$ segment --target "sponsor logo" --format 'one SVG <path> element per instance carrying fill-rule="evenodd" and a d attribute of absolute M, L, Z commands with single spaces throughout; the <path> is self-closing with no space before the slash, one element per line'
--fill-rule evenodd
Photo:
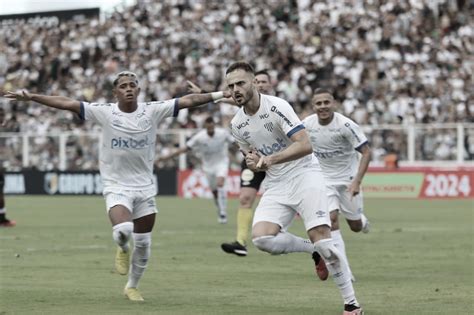
<path fill-rule="evenodd" d="M 114 149 L 122 149 L 126 148 L 131 149 L 142 149 L 149 146 L 150 145 L 147 135 L 146 137 L 142 139 L 124 138 L 121 137 L 117 138 L 112 138 L 111 143 L 111 148 Z"/>
<path fill-rule="evenodd" d="M 278 152 L 285 148 L 287 146 L 281 138 L 276 138 L 277 142 L 273 143 L 274 144 L 268 145 L 264 144 L 262 147 L 257 149 L 260 153 L 266 156 L 270 155 L 276 152 Z"/>
<path fill-rule="evenodd" d="M 265 129 L 267 129 L 270 133 L 273 132 L 273 123 L 271 122 L 266 123 L 264 125 Z"/>
<path fill-rule="evenodd" d="M 316 157 L 318 158 L 322 158 L 324 159 L 329 158 L 333 158 L 335 157 L 344 155 L 344 151 L 340 150 L 334 150 L 336 151 L 326 152 L 321 152 L 315 151 L 313 152 Z"/>
<path fill-rule="evenodd" d="M 271 111 L 276 113 L 279 116 L 291 127 L 295 126 L 291 123 L 289 119 L 280 111 L 275 107 L 277 106 L 272 106 L 271 109 Z"/>
<path fill-rule="evenodd" d="M 244 127 L 245 127 L 249 125 L 249 121 L 248 120 L 244 122 L 237 125 L 236 128 L 239 130 Z"/>
<path fill-rule="evenodd" d="M 266 112 L 265 114 L 259 115 L 260 120 L 261 119 L 265 119 L 269 118 L 269 116 Z"/>

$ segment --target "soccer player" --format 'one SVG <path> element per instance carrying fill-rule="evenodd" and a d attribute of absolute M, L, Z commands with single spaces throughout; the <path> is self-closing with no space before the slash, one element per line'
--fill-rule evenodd
<path fill-rule="evenodd" d="M 10 220 L 6 217 L 6 210 L 4 194 L 4 189 L 5 179 L 3 167 L 4 166 L 0 165 L 0 227 L 13 227 L 16 225 L 16 221 Z M 7 131 L 2 129 L 5 124 L 5 113 L 4 109 L 0 107 L 0 131 Z M 1 148 L 0 148 L 1 151 L 3 149 Z"/>
<path fill-rule="evenodd" d="M 180 109 L 201 105 L 217 99 L 230 96 L 229 92 L 218 92 L 203 94 L 192 94 L 172 100 L 138 103 L 137 98 L 140 92 L 139 82 L 135 73 L 125 71 L 117 74 L 113 82 L 113 93 L 117 101 L 116 103 L 87 103 L 60 96 L 49 96 L 30 93 L 25 90 L 18 92 L 7 92 L 4 97 L 20 101 L 33 101 L 54 108 L 71 111 L 83 119 L 92 121 L 102 126 L 102 145 L 99 166 L 104 188 L 103 192 L 109 217 L 112 224 L 112 235 L 118 246 L 116 258 L 116 270 L 123 275 L 130 273 L 124 291 L 125 296 L 131 301 L 144 301 L 138 289 L 138 283 L 146 268 L 150 256 L 151 236 L 157 211 L 155 202 L 156 188 L 153 178 L 153 168 L 157 125 L 165 118 L 175 116 Z M 130 259 L 129 239 L 133 238 L 134 248 Z"/>
<path fill-rule="evenodd" d="M 369 165 L 371 154 L 367 139 L 359 126 L 350 119 L 335 111 L 336 103 L 331 92 L 323 89 L 317 89 L 312 99 L 312 106 L 315 113 L 302 120 L 310 137 L 314 154 L 318 159 L 326 180 L 328 195 L 328 200 L 331 222 L 331 236 L 342 255 L 347 259 L 344 242 L 339 227 L 338 213 L 340 212 L 346 219 L 352 231 L 357 232 L 362 231 L 366 234 L 369 230 L 369 222 L 363 212 L 363 199 L 360 185 Z"/>
<path fill-rule="evenodd" d="M 257 248 L 272 254 L 283 254 L 293 252 L 318 252 L 324 261 L 338 288 L 344 301 L 344 315 L 362 314 L 363 312 L 356 298 L 346 261 L 334 244 L 330 236 L 330 221 L 327 205 L 326 190 L 322 174 L 316 170 L 311 158 L 312 148 L 309 138 L 301 122 L 289 104 L 281 98 L 258 93 L 255 86 L 253 69 L 247 62 L 235 62 L 226 71 L 226 82 L 234 100 L 241 107 L 231 122 L 231 130 L 245 156 L 248 167 L 254 171 L 266 171 L 265 191 L 255 211 L 252 230 L 252 241 Z M 300 214 L 311 242 L 287 232 L 287 230 L 296 213 Z"/>
<path fill-rule="evenodd" d="M 221 247 L 224 252 L 237 255 L 238 256 L 248 256 L 247 245 L 249 237 L 249 233 L 252 222 L 253 212 L 253 205 L 261 185 L 265 177 L 265 172 L 254 172 L 248 168 L 244 158 L 241 164 L 240 182 L 239 205 L 237 213 L 237 233 L 235 242 L 226 243 L 222 243 Z M 259 93 L 269 95 L 274 95 L 274 92 L 269 73 L 264 70 L 255 72 L 255 84 Z"/>
<path fill-rule="evenodd" d="M 229 166 L 228 145 L 234 143 L 233 138 L 227 130 L 220 128 L 216 128 L 213 117 L 207 117 L 204 122 L 204 129 L 200 131 L 188 140 L 185 147 L 177 150 L 167 156 L 159 158 L 158 161 L 163 161 L 187 152 L 191 151 L 195 152 L 198 158 L 200 158 L 202 165 L 202 169 L 206 175 L 209 185 L 214 197 L 218 212 L 218 222 L 222 224 L 227 223 L 227 214 L 226 210 L 227 204 L 227 192 L 225 188 L 225 182 L 228 172 Z"/>

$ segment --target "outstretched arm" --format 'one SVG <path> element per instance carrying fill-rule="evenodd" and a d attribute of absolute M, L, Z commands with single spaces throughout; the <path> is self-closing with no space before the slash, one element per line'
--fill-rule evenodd
<path fill-rule="evenodd" d="M 54 108 L 71 111 L 77 114 L 80 114 L 80 102 L 76 100 L 67 97 L 59 96 L 50 96 L 38 94 L 30 93 L 25 90 L 17 92 L 7 91 L 3 96 L 8 99 L 20 101 L 32 101 Z"/>
<path fill-rule="evenodd" d="M 155 164 L 158 164 L 159 162 L 163 162 L 174 157 L 179 155 L 183 153 L 185 153 L 190 149 L 187 147 L 183 147 L 185 148 L 180 148 L 172 153 L 168 155 L 164 156 L 158 158 Z"/>
<path fill-rule="evenodd" d="M 188 87 L 188 91 L 191 93 L 196 93 L 198 94 L 203 93 L 207 93 L 206 91 L 202 89 L 191 81 L 187 80 Z M 233 105 L 237 105 L 234 100 L 230 95 L 229 97 L 225 97 L 214 101 L 216 103 L 220 102 L 224 102 Z"/>
<path fill-rule="evenodd" d="M 222 92 L 217 92 L 201 94 L 190 94 L 179 98 L 179 104 L 178 102 L 179 109 L 186 108 L 194 107 L 208 103 L 208 102 L 217 101 L 223 98 L 230 97 L 231 95 L 229 91 L 220 91 Z"/>

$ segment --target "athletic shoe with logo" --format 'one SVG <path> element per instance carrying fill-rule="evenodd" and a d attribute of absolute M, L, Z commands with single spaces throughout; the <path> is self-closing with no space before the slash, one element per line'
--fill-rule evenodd
<path fill-rule="evenodd" d="M 117 249 L 115 260 L 115 268 L 117 272 L 121 275 L 126 275 L 128 272 L 130 265 L 130 251 L 126 252 L 124 252 L 119 246 Z"/>
<path fill-rule="evenodd" d="M 224 252 L 237 255 L 238 256 L 247 256 L 247 250 L 245 246 L 236 241 L 235 242 L 229 243 L 225 243 L 221 244 L 221 247 Z"/>
<path fill-rule="evenodd" d="M 345 305 L 344 306 L 344 310 L 343 315 L 363 315 L 364 313 L 363 309 L 360 306 L 351 304 L 347 304 Z"/>
<path fill-rule="evenodd" d="M 144 300 L 141 294 L 138 290 L 137 288 L 129 288 L 125 287 L 124 291 L 124 295 L 130 300 L 133 301 L 144 301 Z"/>
<path fill-rule="evenodd" d="M 315 269 L 316 273 L 320 280 L 324 281 L 327 280 L 329 273 L 326 266 L 324 261 L 317 252 L 313 252 L 312 257 L 314 261 L 315 265 Z"/>

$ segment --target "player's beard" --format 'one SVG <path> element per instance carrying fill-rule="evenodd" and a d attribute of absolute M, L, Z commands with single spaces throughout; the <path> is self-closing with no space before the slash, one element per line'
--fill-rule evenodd
<path fill-rule="evenodd" d="M 252 99 L 254 95 L 254 91 L 255 90 L 251 89 L 247 91 L 246 92 L 246 93 L 242 95 L 242 99 L 243 99 L 241 103 L 240 104 L 234 96 L 234 99 L 235 101 L 239 107 L 242 107 L 248 104 Z"/>

